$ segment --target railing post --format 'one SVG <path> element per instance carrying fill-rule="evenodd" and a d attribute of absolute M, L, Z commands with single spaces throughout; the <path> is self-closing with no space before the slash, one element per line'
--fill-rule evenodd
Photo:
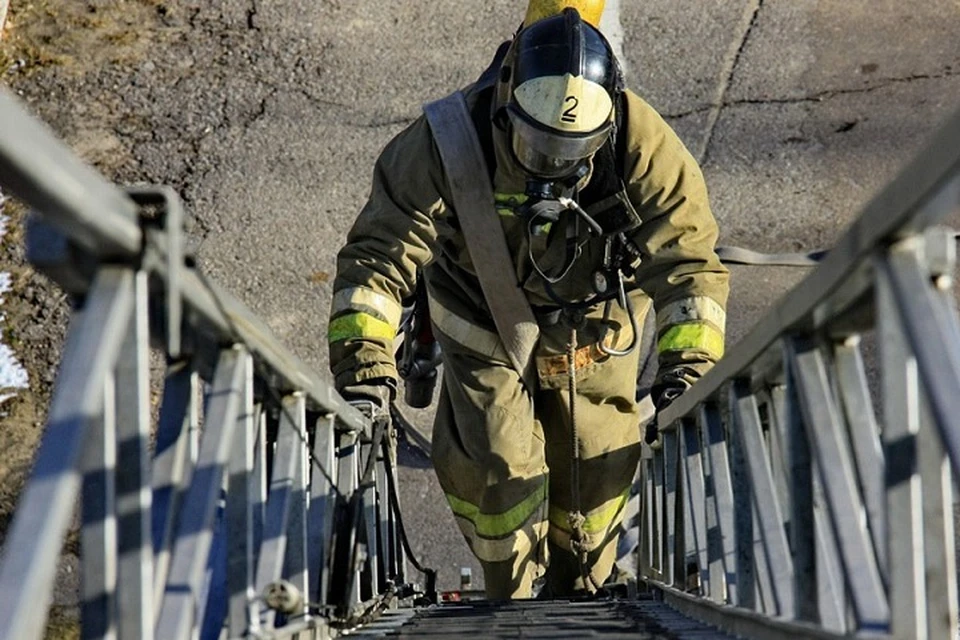
<path fill-rule="evenodd" d="M 956 566 L 955 523 L 953 512 L 955 475 L 945 451 L 942 439 L 929 409 L 929 398 L 925 398 L 920 445 L 918 452 L 920 467 L 924 473 L 922 480 L 924 491 L 924 518 L 926 537 L 930 542 L 926 546 L 927 586 L 928 593 L 941 593 L 944 597 L 928 600 L 928 617 L 931 622 L 931 635 L 953 635 L 958 627 L 958 591 Z M 956 234 L 950 229 L 935 227 L 927 230 L 925 237 L 925 261 L 930 273 L 930 285 L 935 294 L 933 304 L 940 307 L 946 330 L 940 339 L 954 352 L 960 349 L 960 324 L 953 292 L 957 262 Z M 956 423 L 942 426 L 947 429 L 956 429 Z"/>
<path fill-rule="evenodd" d="M 734 381 L 731 387 L 731 404 L 739 434 L 738 446 L 747 465 L 756 527 L 754 534 L 758 543 L 755 547 L 754 560 L 757 565 L 764 611 L 790 619 L 794 618 L 793 577 L 793 563 L 783 524 L 783 518 L 764 441 L 756 398 L 743 381 Z"/>
<path fill-rule="evenodd" d="M 305 520 L 295 515 L 302 505 L 296 502 L 302 489 L 298 486 L 297 474 L 304 445 L 300 436 L 306 419 L 304 401 L 302 394 L 294 394 L 283 399 L 277 438 L 277 444 L 268 496 L 263 545 L 260 550 L 256 581 L 256 593 L 261 595 L 268 585 L 281 579 L 283 575 L 285 558 L 292 558 L 305 551 L 305 547 L 293 548 L 299 540 L 297 528 Z M 307 597 L 306 585 L 301 571 L 297 571 L 299 583 L 294 585 Z M 265 625 L 269 629 L 273 627 L 276 613 L 271 610 L 266 613 Z"/>
<path fill-rule="evenodd" d="M 396 584 L 406 584 L 410 569 L 408 565 L 409 561 L 404 547 L 400 529 L 399 512 L 401 508 L 401 498 L 399 494 L 399 479 L 397 475 L 398 464 L 397 453 L 397 431 L 393 428 L 390 435 L 392 439 L 384 460 L 387 465 L 384 476 L 383 494 L 382 498 L 386 504 L 388 525 L 390 533 L 390 547 L 393 560 L 393 575 Z M 391 498 L 391 486 L 394 492 Z M 394 497 L 396 501 L 395 506 L 393 502 Z"/>
<path fill-rule="evenodd" d="M 227 491 L 226 524 L 227 558 L 227 584 L 229 595 L 228 627 L 233 637 L 245 636 L 259 624 L 256 612 L 254 587 L 256 554 L 254 546 L 254 510 L 262 508 L 261 480 L 254 472 L 258 430 L 254 417 L 253 376 L 253 363 L 249 353 L 241 355 L 242 382 L 240 387 L 239 410 L 234 428 L 233 445 L 229 460 L 229 479 Z"/>
<path fill-rule="evenodd" d="M 909 346 L 899 316 L 892 282 L 885 263 L 886 257 L 880 255 L 877 259 L 876 312 L 883 374 L 884 424 L 882 436 L 887 464 L 886 473 L 887 558 L 891 579 L 888 592 L 891 609 L 891 634 L 897 638 L 928 638 L 925 604 L 927 598 L 924 573 L 921 481 L 917 469 L 917 435 L 919 431 L 919 381 L 916 359 Z"/>
<path fill-rule="evenodd" d="M 176 542 L 155 634 L 161 639 L 176 639 L 190 637 L 197 623 L 197 609 L 212 545 L 226 466 L 229 460 L 247 378 L 246 352 L 239 348 L 228 348 L 221 352 L 211 389 L 197 464 L 182 505 L 177 532 Z"/>
<path fill-rule="evenodd" d="M 653 493 L 652 508 L 653 532 L 655 541 L 654 546 L 653 569 L 661 582 L 667 582 L 667 549 L 666 518 L 664 514 L 664 456 L 662 450 L 655 451 L 652 462 L 652 487 Z"/>
<path fill-rule="evenodd" d="M 707 480 L 707 515 L 708 555 L 710 562 L 710 597 L 714 602 L 735 604 L 738 600 L 738 578 L 734 515 L 734 497 L 731 480 L 727 445 L 720 412 L 714 403 L 706 403 L 700 407 L 698 419 L 704 438 L 704 463 Z"/>
<path fill-rule="evenodd" d="M 728 392 L 727 402 L 729 421 L 729 437 L 731 478 L 733 498 L 733 511 L 736 548 L 736 575 L 737 581 L 736 598 L 731 604 L 747 609 L 761 610 L 757 601 L 758 591 L 756 569 L 756 549 L 758 542 L 755 531 L 753 501 L 747 458 L 743 441 L 736 433 L 742 428 L 733 405 L 736 397 L 732 388 Z"/>
<path fill-rule="evenodd" d="M 366 556 L 364 564 L 368 565 L 370 576 L 369 588 L 370 594 L 365 593 L 361 588 L 361 596 L 365 598 L 372 597 L 381 591 L 380 574 L 378 567 L 383 560 L 378 542 L 376 485 L 368 486 L 360 487 L 362 504 L 362 525 L 366 542 Z M 374 448 L 374 443 L 362 445 L 361 451 L 367 454 L 361 456 L 360 474 L 365 469 L 367 464 L 375 464 L 372 479 L 375 483 L 378 476 L 376 467 L 380 452 Z"/>
<path fill-rule="evenodd" d="M 117 458 L 116 444 L 117 440 L 114 375 L 107 376 L 103 386 L 103 410 L 84 446 L 84 480 L 82 489 L 81 566 L 81 616 L 82 636 L 86 638 L 112 640 L 117 637 L 116 605 L 118 540 L 117 535 L 115 474 Z"/>
<path fill-rule="evenodd" d="M 807 433 L 817 461 L 833 529 L 843 565 L 843 570 L 860 629 L 875 632 L 887 631 L 889 625 L 889 609 L 878 565 L 867 526 L 866 512 L 858 488 L 845 428 L 838 409 L 820 346 L 811 340 L 794 339 L 791 345 L 794 355 L 792 359 Z"/>
<path fill-rule="evenodd" d="M 382 557 L 381 563 L 382 571 L 380 576 L 381 580 L 396 582 L 397 572 L 397 551 L 395 530 L 390 519 L 391 512 L 389 504 L 389 487 L 387 479 L 388 467 L 385 458 L 389 449 L 386 445 L 386 439 L 395 437 L 392 428 L 390 432 L 384 435 L 384 445 L 377 454 L 376 483 L 376 500 L 379 526 L 378 539 Z"/>
<path fill-rule="evenodd" d="M 820 622 L 818 602 L 818 580 L 820 576 L 816 561 L 816 536 L 811 461 L 809 447 L 799 407 L 789 351 L 784 346 L 784 385 L 776 387 L 771 391 L 783 439 L 784 452 L 788 461 L 787 466 L 790 518 L 790 531 L 791 551 L 794 563 L 794 603 L 797 619 L 813 623 Z"/>
<path fill-rule="evenodd" d="M 938 594 L 938 597 L 927 597 L 926 610 L 929 638 L 956 638 L 958 629 L 957 600 L 957 569 L 954 542 L 953 479 L 950 466 L 925 400 L 922 404 L 920 430 L 917 440 L 917 457 L 923 491 L 922 509 L 923 515 L 925 581 L 927 594 Z"/>
<path fill-rule="evenodd" d="M 339 576 L 331 576 L 335 580 L 340 581 L 342 601 L 333 603 L 341 608 L 341 615 L 348 615 L 361 599 L 359 574 L 360 566 L 353 561 L 361 559 L 352 557 L 358 542 L 359 529 L 353 529 L 354 523 L 348 519 L 354 515 L 349 509 L 360 496 L 356 495 L 359 489 L 359 475 L 360 449 L 359 434 L 353 430 L 338 433 L 337 466 L 337 489 L 343 500 L 345 518 L 337 524 L 335 553 L 347 556 L 331 559 L 336 561 L 342 570 Z"/>
<path fill-rule="evenodd" d="M 678 563 L 683 554 L 683 547 L 678 548 L 682 535 L 682 512 L 678 510 L 678 491 L 680 487 L 678 479 L 679 463 L 678 435 L 676 429 L 669 429 L 661 432 L 664 479 L 663 489 L 664 495 L 663 501 L 664 509 L 662 513 L 663 521 L 663 542 L 665 551 L 664 556 L 663 579 L 666 584 L 672 586 L 678 586 L 678 579 L 683 575 L 683 571 L 678 569 Z"/>
<path fill-rule="evenodd" d="M 844 342 L 833 345 L 834 365 L 836 371 L 838 388 L 842 401 L 845 419 L 850 428 L 850 438 L 856 462 L 856 467 L 871 534 L 882 576 L 888 581 L 885 541 L 886 537 L 884 511 L 884 477 L 885 465 L 880 437 L 880 432 L 869 391 L 867 375 L 859 347 L 860 337 L 849 337 Z"/>
<path fill-rule="evenodd" d="M 680 421 L 680 441 L 684 483 L 683 488 L 684 520 L 686 547 L 685 564 L 695 563 L 697 574 L 691 575 L 689 565 L 684 572 L 688 582 L 684 588 L 689 591 L 696 585 L 700 594 L 705 595 L 710 592 L 710 581 L 706 524 L 706 512 L 707 506 L 701 450 L 701 441 L 700 432 L 696 421 L 685 418 Z M 699 579 L 699 585 L 689 584 L 692 579 Z"/>
<path fill-rule="evenodd" d="M 311 483 L 310 510 L 308 518 L 308 550 L 310 567 L 315 567 L 318 573 L 310 576 L 310 601 L 320 603 L 327 603 L 330 585 L 331 559 L 330 537 L 336 506 L 336 478 L 338 473 L 335 443 L 336 441 L 335 416 L 331 414 L 316 420 L 313 453 L 319 464 L 312 469 Z"/>
<path fill-rule="evenodd" d="M 296 461 L 293 477 L 293 490 L 287 547 L 284 566 L 284 575 L 305 597 L 309 597 L 311 580 L 315 578 L 317 568 L 310 566 L 307 528 L 310 508 L 309 475 L 311 464 L 309 444 L 306 428 L 306 408 L 305 399 L 302 393 L 295 393 L 283 399 L 296 421 L 289 429 L 296 429 Z M 300 614 L 309 618 L 309 609 L 305 602 Z"/>
<path fill-rule="evenodd" d="M 270 449 L 277 444 L 268 441 L 267 418 L 267 412 L 264 403 L 256 403 L 253 408 L 253 415 L 252 424 L 254 443 L 254 464 L 251 477 L 250 497 L 253 502 L 252 509 L 252 533 L 253 547 L 256 561 L 263 542 L 265 528 L 268 488 L 268 457 L 272 457 L 276 453 Z"/>
<path fill-rule="evenodd" d="M 653 578 L 652 561 L 654 550 L 652 503 L 652 460 L 646 452 L 646 445 L 639 464 L 640 480 L 640 504 L 638 512 L 639 537 L 637 569 L 639 578 Z"/>
<path fill-rule="evenodd" d="M 147 274 L 139 271 L 134 280 L 135 308 L 116 368 L 117 435 L 118 439 L 117 498 L 119 549 L 118 581 L 121 586 L 118 593 L 119 623 L 118 629 L 121 640 L 152 640 L 154 620 L 154 556 L 151 538 L 151 516 L 152 500 L 150 472 L 149 335 L 147 311 Z"/>
<path fill-rule="evenodd" d="M 840 551 L 832 525 L 819 464 L 815 457 L 811 462 L 812 484 L 812 493 L 814 505 L 814 516 L 815 562 L 817 567 L 818 591 L 817 601 L 821 625 L 825 628 L 840 633 L 846 633 L 850 625 L 848 618 L 849 604 L 848 592 L 844 578 L 843 567 Z"/>
<path fill-rule="evenodd" d="M 792 509 L 791 504 L 789 466 L 789 439 L 783 419 L 783 387 L 779 384 L 772 384 L 762 397 L 761 406 L 765 407 L 768 423 L 767 438 L 768 444 L 769 460 L 778 503 L 784 520 L 784 530 L 789 532 L 790 526 L 789 522 Z"/>
<path fill-rule="evenodd" d="M 153 497 L 151 518 L 154 559 L 153 616 L 155 621 L 159 614 L 173 550 L 173 541 L 179 521 L 180 508 L 193 472 L 194 452 L 199 446 L 192 441 L 199 432 L 199 383 L 197 373 L 189 368 L 185 361 L 172 365 L 168 365 L 161 402 L 151 480 Z"/>
<path fill-rule="evenodd" d="M 914 402 L 916 425 L 914 453 L 917 459 L 913 477 L 919 478 L 922 521 L 919 525 L 922 538 L 922 566 L 927 597 L 918 616 L 926 615 L 926 631 L 932 638 L 955 634 L 957 618 L 955 560 L 952 519 L 952 482 L 950 469 L 945 457 L 960 465 L 960 432 L 956 428 L 956 416 L 960 413 L 957 389 L 960 385 L 960 330 L 952 300 L 944 292 L 952 281 L 955 250 L 953 235 L 932 228 L 923 239 L 917 238 L 895 245 L 882 265 L 883 275 L 888 280 L 903 334 L 903 349 L 914 358 L 920 391 Z"/>
<path fill-rule="evenodd" d="M 92 421 L 97 420 L 104 409 L 104 387 L 113 370 L 134 303 L 132 273 L 122 268 L 106 267 L 99 270 L 82 310 L 73 314 L 46 429 L 30 479 L 21 497 L 16 516 L 5 543 L 5 550 L 0 567 L 0 638 L 24 640 L 40 637 L 48 613 L 37 602 L 46 602 L 52 588 L 60 549 L 73 512 L 81 481 L 81 459 L 90 434 Z"/>

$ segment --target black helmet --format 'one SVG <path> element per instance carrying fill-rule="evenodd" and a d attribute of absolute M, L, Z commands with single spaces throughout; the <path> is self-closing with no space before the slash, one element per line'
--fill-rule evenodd
<path fill-rule="evenodd" d="M 567 177 L 606 142 L 614 125 L 617 98 L 623 87 L 619 65 L 609 43 L 596 28 L 582 20 L 576 9 L 567 8 L 560 14 L 536 21 L 519 32 L 501 71 L 501 91 L 503 107 L 512 129 L 512 147 L 518 161 L 531 174 L 545 178 Z"/>

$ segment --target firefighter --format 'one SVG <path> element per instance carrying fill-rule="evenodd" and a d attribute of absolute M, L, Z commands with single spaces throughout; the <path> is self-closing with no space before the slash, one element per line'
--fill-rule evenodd
<path fill-rule="evenodd" d="M 331 365 L 336 387 L 347 400 L 368 399 L 384 406 L 395 398 L 397 373 L 393 347 L 404 301 L 412 296 L 420 278 L 425 282 L 433 331 L 440 343 L 444 368 L 431 451 L 437 476 L 464 537 L 483 567 L 487 596 L 497 599 L 596 592 L 613 571 L 619 525 L 641 450 L 636 381 L 639 353 L 637 336 L 651 307 L 655 310 L 659 369 L 651 396 L 659 410 L 708 370 L 723 353 L 728 274 L 713 251 L 718 233 L 699 166 L 669 126 L 645 101 L 624 87 L 620 66 L 598 27 L 602 1 L 532 0 L 522 27 L 479 81 L 462 91 L 485 163 L 473 174 L 492 183 L 491 201 L 483 203 L 506 242 L 510 264 L 485 265 L 499 274 L 499 288 L 481 282 L 478 238 L 467 238 L 454 190 L 428 118 L 419 118 L 387 144 L 375 166 L 372 191 L 340 251 L 329 328 Z M 528 365 L 518 365 L 490 307 L 497 290 L 507 295 L 520 291 L 535 320 L 536 339 Z"/>

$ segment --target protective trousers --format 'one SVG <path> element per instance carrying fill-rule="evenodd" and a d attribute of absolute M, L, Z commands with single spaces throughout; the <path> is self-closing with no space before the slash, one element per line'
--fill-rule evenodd
<path fill-rule="evenodd" d="M 571 329 L 562 322 L 541 328 L 542 334 L 537 354 L 539 388 L 530 394 L 498 345 L 498 337 L 456 316 L 440 300 L 430 297 L 431 317 L 443 351 L 444 377 L 433 436 L 433 460 L 438 478 L 466 541 L 482 565 L 487 596 L 493 599 L 527 598 L 534 596 L 534 585 L 544 578 L 543 589 L 555 596 L 594 591 L 611 574 L 615 559 L 619 526 L 640 453 L 639 413 L 635 401 L 639 348 L 627 356 L 614 357 L 603 354 L 596 345 L 606 336 L 606 344 L 621 349 L 630 343 L 632 332 L 625 313 L 615 303 L 607 334 L 600 323 L 601 309 L 592 309 L 579 331 L 574 361 L 576 380 L 575 417 L 579 438 L 579 505 L 574 504 L 571 484 L 574 437 L 570 411 L 568 349 Z M 651 303 L 643 294 L 633 296 L 639 327 Z M 579 530 L 570 524 L 570 514 L 578 508 L 585 518 Z M 587 554 L 583 565 L 570 540 L 578 538 Z"/>

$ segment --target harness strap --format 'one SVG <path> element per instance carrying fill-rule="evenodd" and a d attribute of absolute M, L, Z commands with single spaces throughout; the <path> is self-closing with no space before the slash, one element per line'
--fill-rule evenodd
<path fill-rule="evenodd" d="M 511 362 L 531 392 L 535 389 L 534 351 L 539 337 L 539 328 L 529 303 L 516 277 L 516 271 L 495 206 L 494 192 L 478 136 L 462 93 L 458 91 L 445 98 L 425 105 L 424 111 L 432 132 L 451 188 L 453 204 L 465 237 L 467 249 L 498 332 Z"/>

